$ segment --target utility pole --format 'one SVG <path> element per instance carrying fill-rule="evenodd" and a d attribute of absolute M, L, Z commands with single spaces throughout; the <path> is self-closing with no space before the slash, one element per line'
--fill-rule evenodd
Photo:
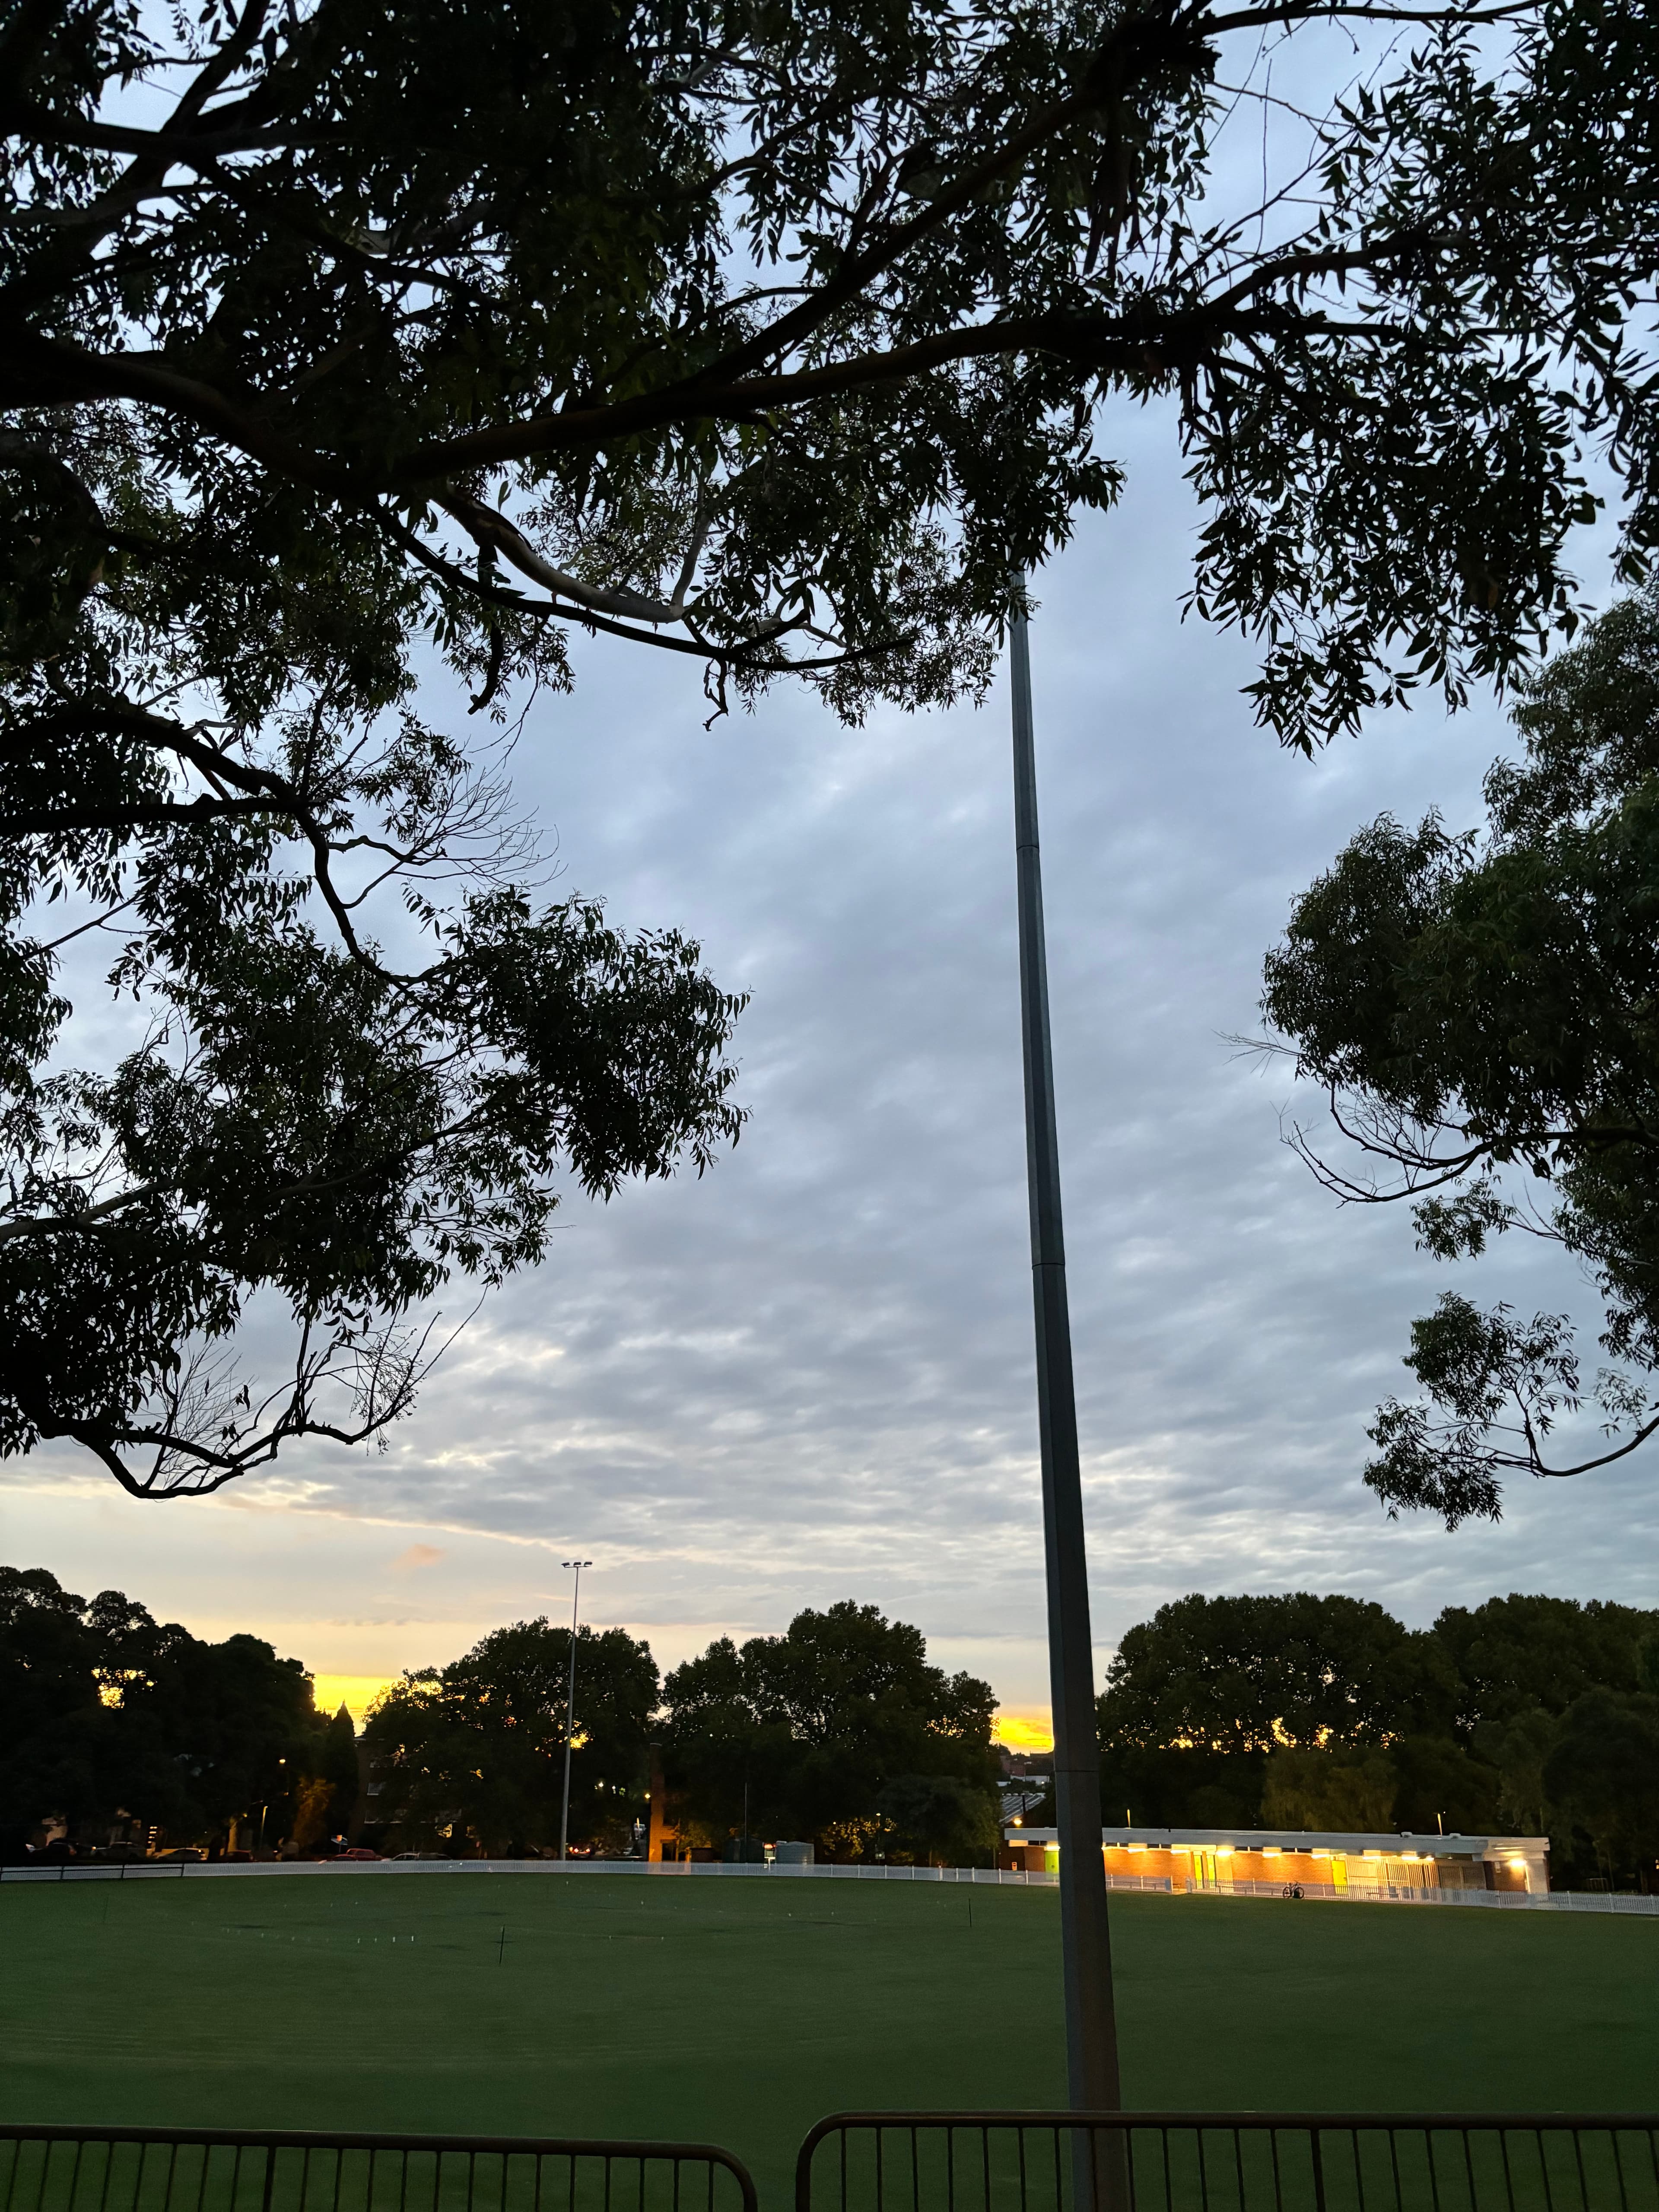
<path fill-rule="evenodd" d="M 1101 1828 L 1099 1757 L 1079 1448 L 1066 1287 L 1049 1018 L 1027 621 L 1021 612 L 1012 622 L 1011 657 L 1021 1003 L 1053 1725 L 1054 1736 L 1054 1784 L 1058 1832 L 1069 2107 L 1096 2112 L 1121 2109 Z M 1078 2168 L 1078 2206 L 1109 2207 L 1119 2195 L 1116 2158 L 1090 2159 L 1085 2141 Z"/>
<path fill-rule="evenodd" d="M 574 1569 L 575 1578 L 573 1591 L 573 1611 L 568 1679 L 567 1717 L 559 1857 L 562 1862 L 567 1860 L 574 1710 L 574 1688 L 575 1668 L 580 1582 L 580 1571 L 594 1564 L 590 1560 L 568 1560 L 562 1563 L 566 1570 Z"/>

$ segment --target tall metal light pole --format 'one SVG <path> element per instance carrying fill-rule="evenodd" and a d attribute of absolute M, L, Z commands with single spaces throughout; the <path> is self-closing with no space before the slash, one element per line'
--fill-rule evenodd
<path fill-rule="evenodd" d="M 1119 2111 L 1121 2094 L 1101 1828 L 1099 1757 L 1079 1448 L 1065 1264 L 1049 1019 L 1027 623 L 1018 612 L 1012 623 L 1011 652 L 1019 951 L 1043 1517 L 1044 1522 L 1069 2101 L 1072 2110 Z M 1109 2165 L 1078 2203 L 1115 2197 Z"/>
<path fill-rule="evenodd" d="M 573 1607 L 568 1679 L 567 1715 L 559 1858 L 562 1862 L 567 1860 L 574 1709 L 574 1687 L 575 1668 L 580 1582 L 580 1571 L 593 1565 L 591 1559 L 563 1561 L 564 1568 L 574 1571 L 575 1578 L 573 1589 Z"/>

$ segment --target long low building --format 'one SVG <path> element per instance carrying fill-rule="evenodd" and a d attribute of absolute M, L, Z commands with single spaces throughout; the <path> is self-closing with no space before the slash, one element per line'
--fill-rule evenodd
<path fill-rule="evenodd" d="M 1549 1887 L 1547 1838 L 1540 1837 L 1121 1827 L 1102 1829 L 1103 1850 L 1108 1874 L 1166 1880 L 1175 1890 L 1228 1890 L 1248 1885 L 1301 1885 L 1346 1889 L 1468 1888 L 1547 1892 Z M 1011 1824 L 1006 1832 L 1005 1864 L 1030 1870 L 1054 1870 L 1058 1862 L 1058 1833 L 1054 1828 L 1023 1828 Z"/>

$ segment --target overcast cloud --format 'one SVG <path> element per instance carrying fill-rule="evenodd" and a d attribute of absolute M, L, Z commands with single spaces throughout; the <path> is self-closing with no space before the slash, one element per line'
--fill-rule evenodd
<path fill-rule="evenodd" d="M 317 1451 L 210 1502 L 143 1507 L 46 1453 L 0 1480 L 4 1555 L 88 1589 L 114 1583 L 210 1635 L 249 1626 L 325 1673 L 369 1676 L 453 1655 L 491 1626 L 568 1602 L 562 1558 L 592 1557 L 583 1611 L 646 1633 L 665 1663 L 720 1633 L 780 1629 L 798 1607 L 849 1595 L 921 1623 L 939 1657 L 986 1674 L 1013 1713 L 1047 1705 L 1018 1044 L 1007 702 L 844 731 L 803 697 L 783 694 L 710 730 L 689 664 L 604 644 L 582 647 L 578 693 L 536 706 L 514 763 L 517 792 L 556 838 L 565 886 L 604 894 L 620 922 L 682 926 L 727 988 L 754 994 L 739 1032 L 750 1129 L 710 1176 L 633 1190 L 606 1208 L 572 1196 L 546 1265 L 486 1306 L 380 1457 Z M 1403 1214 L 1339 1212 L 1279 1142 L 1286 1074 L 1239 1060 L 1224 1040 L 1254 1024 L 1261 961 L 1297 890 L 1380 808 L 1473 821 L 1480 774 L 1506 735 L 1500 713 L 1391 714 L 1315 765 L 1283 756 L 1239 700 L 1249 650 L 1178 617 L 1194 520 L 1164 414 L 1120 417 L 1129 495 L 1042 578 L 1033 645 L 1062 1153 L 1097 1645 L 1185 1590 L 1340 1589 L 1382 1600 L 1409 1620 L 1509 1588 L 1651 1601 L 1652 1478 L 1645 1460 L 1572 1486 L 1520 1486 L 1498 1528 L 1388 1523 L 1358 1482 L 1370 1409 L 1397 1386 L 1407 1324 L 1452 1279 L 1414 1252 Z M 1477 1294 L 1596 1312 L 1567 1262 L 1531 1249 L 1464 1273 Z"/>

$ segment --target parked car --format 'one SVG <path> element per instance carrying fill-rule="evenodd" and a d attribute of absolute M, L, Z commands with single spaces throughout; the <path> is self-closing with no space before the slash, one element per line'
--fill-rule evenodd
<path fill-rule="evenodd" d="M 391 1855 L 394 1861 L 443 1862 L 447 1855 L 435 1850 L 406 1850 Z"/>
<path fill-rule="evenodd" d="M 100 1864 L 143 1863 L 148 1855 L 141 1844 L 127 1842 L 110 1844 L 94 1848 L 90 1855 L 93 1863 Z"/>
<path fill-rule="evenodd" d="M 349 1863 L 380 1862 L 383 1856 L 375 1850 L 363 1847 L 351 1847 L 332 1855 L 323 1862 L 325 1865 Z"/>
<path fill-rule="evenodd" d="M 198 1847 L 176 1847 L 157 1854 L 152 1863 L 198 1863 L 205 1861 L 206 1852 Z"/>

